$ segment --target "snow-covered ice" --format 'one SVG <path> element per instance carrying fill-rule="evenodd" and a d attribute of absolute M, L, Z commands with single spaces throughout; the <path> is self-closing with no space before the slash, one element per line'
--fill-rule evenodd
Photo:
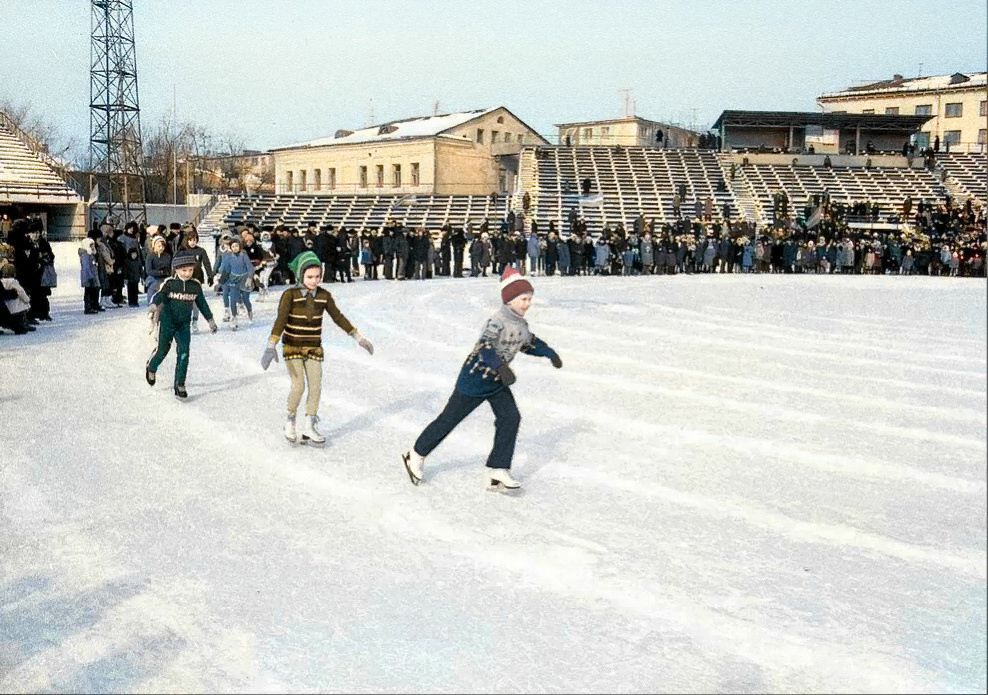
<path fill-rule="evenodd" d="M 0 336 L 0 691 L 123 692 L 395 692 L 984 692 L 986 688 L 986 283 L 982 280 L 916 277 L 730 276 L 535 279 L 532 330 L 561 353 L 563 370 L 521 354 L 515 362 L 522 423 L 513 471 L 525 486 L 515 497 L 485 492 L 482 466 L 493 437 L 493 416 L 484 406 L 430 456 L 423 485 L 412 487 L 398 458 L 447 400 L 461 363 L 498 300 L 492 279 L 328 284 L 342 310 L 376 345 L 370 357 L 327 320 L 322 417 L 326 448 L 288 447 L 281 432 L 290 378 L 281 362 L 262 372 L 259 364 L 278 295 L 257 306 L 253 326 L 193 336 L 187 403 L 172 396 L 173 349 L 153 389 L 144 384 L 143 367 L 152 345 L 143 308 L 83 316 L 75 244 L 56 244 L 61 285 L 52 299 L 55 322 L 26 337 Z"/>

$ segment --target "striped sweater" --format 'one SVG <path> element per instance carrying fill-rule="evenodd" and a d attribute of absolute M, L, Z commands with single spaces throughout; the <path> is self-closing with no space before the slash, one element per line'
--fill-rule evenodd
<path fill-rule="evenodd" d="M 270 340 L 274 344 L 281 338 L 286 346 L 301 347 L 321 347 L 322 322 L 323 312 L 328 313 L 335 323 L 350 336 L 357 331 L 337 307 L 330 293 L 321 287 L 316 288 L 314 295 L 301 287 L 297 286 L 284 290 L 279 303 L 278 315 L 272 328 Z"/>

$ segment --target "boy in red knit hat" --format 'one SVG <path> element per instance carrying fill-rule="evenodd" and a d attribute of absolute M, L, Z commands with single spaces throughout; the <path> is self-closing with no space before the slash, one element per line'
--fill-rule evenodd
<path fill-rule="evenodd" d="M 517 378 L 508 365 L 519 351 L 535 356 L 549 358 L 555 368 L 561 368 L 562 362 L 556 352 L 530 332 L 524 316 L 531 306 L 534 290 L 530 282 L 509 265 L 502 274 L 500 285 L 502 307 L 488 319 L 476 344 L 461 368 L 454 391 L 442 412 L 420 435 L 411 450 L 402 455 L 403 463 L 412 483 L 417 485 L 422 481 L 425 459 L 459 423 L 485 401 L 489 402 L 495 415 L 495 435 L 493 448 L 487 461 L 489 489 L 510 490 L 520 488 L 520 483 L 509 474 L 520 420 L 520 415 L 510 388 Z"/>

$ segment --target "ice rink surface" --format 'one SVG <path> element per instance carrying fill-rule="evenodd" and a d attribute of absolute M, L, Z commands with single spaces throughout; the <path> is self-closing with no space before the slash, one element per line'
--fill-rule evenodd
<path fill-rule="evenodd" d="M 149 388 L 142 371 L 152 346 L 145 310 L 122 308 L 84 317 L 75 244 L 56 244 L 61 282 L 53 297 L 53 321 L 28 336 L 0 335 L 0 692 L 984 692 L 986 688 L 986 282 L 974 279 L 780 275 L 536 278 L 530 328 L 562 355 L 564 369 L 521 354 L 514 363 L 522 421 L 513 471 L 525 487 L 514 496 L 486 492 L 482 466 L 493 439 L 493 415 L 481 407 L 428 458 L 424 484 L 411 487 L 398 457 L 444 404 L 485 319 L 500 303 L 493 279 L 327 284 L 342 311 L 377 347 L 369 357 L 327 319 L 321 416 L 326 448 L 290 447 L 281 434 L 290 379 L 282 363 L 259 367 L 280 290 L 255 305 L 254 325 L 193 336 L 187 403 L 171 395 L 174 350 Z M 221 315 L 221 300 L 209 289 L 209 304 Z"/>

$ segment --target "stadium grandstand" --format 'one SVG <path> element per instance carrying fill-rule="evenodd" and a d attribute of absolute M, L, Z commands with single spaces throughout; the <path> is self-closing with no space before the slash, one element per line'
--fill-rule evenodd
<path fill-rule="evenodd" d="M 897 225 L 904 201 L 938 203 L 948 195 L 959 202 L 970 198 L 978 206 L 986 206 L 988 159 L 984 154 L 953 154 L 941 156 L 933 170 L 908 163 L 902 155 L 834 156 L 832 165 L 824 162 L 825 155 L 791 155 L 717 152 L 697 149 L 659 150 L 653 148 L 532 146 L 521 149 L 518 182 L 514 195 L 475 196 L 409 195 L 275 195 L 245 196 L 234 200 L 214 221 L 233 226 L 249 222 L 262 226 L 284 225 L 302 227 L 310 221 L 353 229 L 375 229 L 391 221 L 436 232 L 446 223 L 456 226 L 498 223 L 510 210 L 545 232 L 551 224 L 565 236 L 573 213 L 584 220 L 590 234 L 597 234 L 620 222 L 627 230 L 639 216 L 660 223 L 671 223 L 680 218 L 703 219 L 708 223 L 743 220 L 767 227 L 776 222 L 773 197 L 784 190 L 792 210 L 797 212 L 817 195 L 850 206 L 867 203 L 869 213 L 851 218 L 851 225 L 866 227 Z M 589 180 L 589 195 L 581 187 Z"/>
<path fill-rule="evenodd" d="M 66 169 L 45 153 L 42 147 L 28 135 L 18 128 L 6 114 L 0 111 L 0 216 L 5 214 L 12 218 L 32 215 L 42 218 L 51 239 L 71 238 L 84 235 L 86 222 L 85 202 L 63 173 Z"/>

